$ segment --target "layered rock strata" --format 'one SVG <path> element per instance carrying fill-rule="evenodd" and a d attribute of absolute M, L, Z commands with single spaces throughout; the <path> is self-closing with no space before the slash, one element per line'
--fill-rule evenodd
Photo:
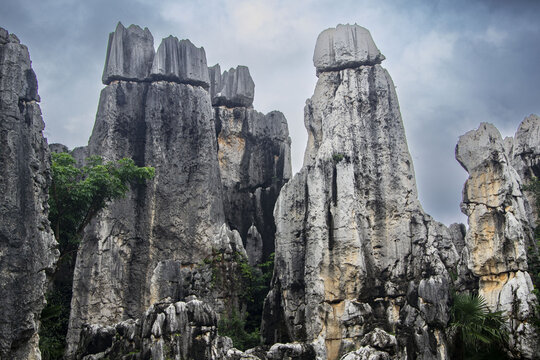
<path fill-rule="evenodd" d="M 291 178 L 290 141 L 286 119 L 281 112 L 273 111 L 265 115 L 252 109 L 254 94 L 254 84 L 247 67 L 239 66 L 220 74 L 219 64 L 209 68 L 211 81 L 210 91 L 214 108 L 218 146 L 218 156 L 223 189 L 225 218 L 230 227 L 239 230 L 244 242 L 251 264 L 259 263 L 274 251 L 274 237 L 275 229 L 273 215 L 273 208 L 282 185 Z"/>
<path fill-rule="evenodd" d="M 136 77 L 123 78 L 122 72 L 136 59 L 149 57 L 145 51 L 148 43 L 153 43 L 150 34 L 132 25 L 129 34 L 144 34 L 142 42 L 129 45 L 142 51 L 143 56 L 131 48 L 121 63 L 110 66 L 111 55 L 107 59 L 103 78 L 114 79 L 102 91 L 93 132 L 85 152 L 89 155 L 100 155 L 109 161 L 131 156 L 139 166 L 146 165 L 155 167 L 156 177 L 146 185 L 137 186 L 125 199 L 113 203 L 87 228 L 78 253 L 74 277 L 72 307 L 68 337 L 68 355 L 73 355 L 83 323 L 110 325 L 128 319 L 137 319 L 152 304 L 169 299 L 175 301 L 193 293 L 194 277 L 190 275 L 212 254 L 226 251 L 244 253 L 239 235 L 224 225 L 225 221 L 215 127 L 210 95 L 207 89 L 209 80 L 204 50 L 195 48 L 193 44 L 170 37 L 163 40 L 152 62 L 144 61 L 145 67 L 138 68 Z M 127 35 L 120 25 L 110 38 L 109 50 L 116 46 L 115 39 Z M 207 283 L 195 286 L 202 290 L 211 285 Z"/>
<path fill-rule="evenodd" d="M 38 342 L 39 317 L 45 302 L 44 296 L 47 286 L 47 274 L 53 271 L 58 254 L 56 243 L 48 221 L 48 187 L 50 183 L 50 155 L 47 143 L 43 136 L 44 123 L 41 116 L 36 75 L 32 69 L 29 54 L 26 46 L 22 45 L 17 37 L 0 28 L 0 144 L 0 229 L 0 320 L 0 359 L 41 359 Z"/>
<path fill-rule="evenodd" d="M 418 201 L 412 161 L 408 151 L 395 88 L 389 74 L 379 63 L 383 59 L 367 30 L 356 25 L 341 25 L 334 29 L 325 30 L 318 38 L 314 58 L 319 79 L 313 97 L 306 102 L 305 117 L 308 139 L 303 168 L 282 188 L 274 212 L 276 223 L 276 249 L 273 288 L 266 300 L 263 328 L 263 335 L 267 343 L 297 341 L 312 345 L 319 359 L 336 359 L 350 351 L 373 344 L 362 342 L 365 336 L 377 327 L 396 334 L 398 356 L 422 359 L 448 358 L 447 343 L 444 333 L 449 317 L 448 303 L 450 278 L 447 268 L 455 269 L 459 259 L 451 234 L 447 228 L 424 213 Z"/>
<path fill-rule="evenodd" d="M 536 121 L 535 128 L 539 126 L 537 117 L 525 119 L 516 135 L 517 158 L 512 159 L 506 151 L 502 137 L 492 124 L 482 123 L 478 129 L 471 131 L 460 137 L 456 150 L 456 158 L 469 174 L 463 193 L 462 211 L 468 216 L 468 230 L 465 237 L 465 242 L 469 252 L 468 266 L 479 279 L 479 294 L 484 297 L 492 311 L 503 311 L 508 318 L 508 326 L 510 334 L 510 348 L 516 358 L 537 358 L 539 348 L 538 337 L 531 322 L 536 301 L 532 293 L 533 285 L 527 269 L 527 249 L 532 240 L 532 229 L 527 210 L 527 200 L 521 190 L 523 184 L 520 175 L 512 165 L 512 161 L 519 166 L 521 174 L 525 176 L 533 172 L 536 161 L 534 151 L 520 151 L 528 141 L 522 136 L 524 127 L 531 127 L 531 121 Z"/>

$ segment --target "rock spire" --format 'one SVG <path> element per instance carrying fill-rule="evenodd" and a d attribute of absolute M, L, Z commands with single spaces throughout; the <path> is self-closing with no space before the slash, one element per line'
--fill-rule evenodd
<path fill-rule="evenodd" d="M 0 314 L 0 358 L 18 360 L 41 359 L 38 343 L 39 318 L 44 305 L 46 288 L 48 284 L 47 275 L 53 271 L 58 255 L 57 245 L 48 221 L 48 188 L 51 180 L 50 167 L 50 155 L 46 140 L 43 136 L 44 123 L 41 116 L 36 75 L 32 69 L 28 50 L 14 34 L 10 34 L 4 29 L 0 28 L 0 209 Z"/>
<path fill-rule="evenodd" d="M 408 149 L 394 85 L 387 71 L 379 64 L 383 58 L 366 30 L 356 25 L 340 25 L 335 29 L 326 30 L 318 37 L 314 58 L 319 78 L 313 96 L 306 101 L 305 122 L 309 137 L 302 169 L 282 188 L 274 212 L 276 223 L 276 263 L 273 289 L 268 296 L 265 308 L 264 337 L 267 342 L 300 341 L 311 345 L 317 353 L 317 358 L 335 360 L 348 352 L 370 344 L 368 333 L 378 328 L 395 333 L 400 354 L 422 359 L 447 358 L 448 345 L 443 331 L 449 318 L 448 303 L 450 278 L 447 268 L 454 268 L 459 258 L 448 229 L 424 213 L 418 201 L 412 161 Z"/>

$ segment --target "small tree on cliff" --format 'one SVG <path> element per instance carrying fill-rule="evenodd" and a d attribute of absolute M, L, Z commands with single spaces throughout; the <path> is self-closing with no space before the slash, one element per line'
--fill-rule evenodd
<path fill-rule="evenodd" d="M 112 200 L 124 197 L 128 192 L 130 185 L 141 184 L 147 180 L 153 178 L 155 173 L 153 168 L 136 166 L 133 160 L 125 158 L 117 161 L 104 163 L 101 157 L 95 156 L 88 158 L 85 166 L 77 167 L 76 162 L 72 156 L 66 153 L 52 153 L 52 181 L 49 191 L 49 217 L 60 252 L 60 256 L 57 266 L 57 270 L 53 277 L 53 285 L 51 290 L 47 295 L 48 302 L 42 313 L 40 335 L 40 347 L 44 360 L 62 359 L 64 351 L 70 308 L 75 257 L 83 230 L 98 213 Z"/>

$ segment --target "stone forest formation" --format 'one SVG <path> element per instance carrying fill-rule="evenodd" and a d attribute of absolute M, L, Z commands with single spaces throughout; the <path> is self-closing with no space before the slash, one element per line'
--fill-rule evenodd
<path fill-rule="evenodd" d="M 514 136 L 503 139 L 495 127 L 487 122 L 461 136 L 455 150 L 456 159 L 470 175 L 463 189 L 461 208 L 469 223 L 446 226 L 425 213 L 418 199 L 413 163 L 408 148 L 394 84 L 382 64 L 384 58 L 367 30 L 357 25 L 342 25 L 322 31 L 316 42 L 313 60 L 318 80 L 312 97 L 306 101 L 304 121 L 308 136 L 302 169 L 292 176 L 288 122 L 279 110 L 264 115 L 253 108 L 255 85 L 246 65 L 223 71 L 218 64 L 208 67 L 204 48 L 169 35 L 156 49 L 149 29 L 119 24 L 109 36 L 97 114 L 88 145 L 70 150 L 60 144 L 46 144 L 36 75 L 32 69 L 28 50 L 15 35 L 0 27 L 0 312 L 0 360 L 47 359 L 43 330 L 46 299 L 60 282 L 51 280 L 62 270 L 69 289 L 61 358 L 70 359 L 180 359 L 347 359 L 461 359 L 467 346 L 465 330 L 458 327 L 456 305 L 465 295 L 484 303 L 484 315 L 502 320 L 500 358 L 540 359 L 539 308 L 534 289 L 540 269 L 535 231 L 539 211 L 531 185 L 540 174 L 540 118 L 534 114 L 523 120 Z M 139 166 L 153 166 L 156 176 L 144 183 L 132 185 L 124 198 L 113 200 L 84 227 L 70 265 L 63 265 L 49 220 L 49 189 L 52 180 L 51 153 L 70 153 L 80 168 L 95 154 L 108 161 L 130 158 Z"/>

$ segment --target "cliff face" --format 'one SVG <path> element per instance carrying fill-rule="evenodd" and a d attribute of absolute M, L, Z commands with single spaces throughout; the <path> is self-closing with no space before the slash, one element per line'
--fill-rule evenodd
<path fill-rule="evenodd" d="M 532 226 L 528 202 L 522 191 L 523 182 L 522 177 L 527 180 L 537 169 L 538 153 L 532 150 L 538 147 L 538 131 L 540 119 L 534 115 L 524 120 L 516 134 L 514 150 L 506 151 L 502 137 L 492 124 L 482 123 L 477 130 L 471 131 L 460 137 L 456 150 L 456 158 L 469 174 L 463 193 L 462 211 L 468 216 L 469 228 L 465 237 L 465 242 L 470 254 L 468 264 L 474 275 L 479 278 L 479 294 L 485 298 L 492 311 L 503 311 L 508 317 L 508 325 L 510 333 L 510 348 L 516 357 L 525 358 L 536 358 L 538 353 L 538 337 L 530 321 L 537 298 L 532 294 L 533 286 L 528 270 L 527 251 L 533 240 Z M 513 140 L 509 137 L 505 143 L 512 145 Z"/>
<path fill-rule="evenodd" d="M 274 251 L 274 237 L 275 229 L 273 215 L 273 208 L 282 185 L 291 178 L 290 142 L 287 121 L 280 111 L 273 111 L 265 115 L 253 109 L 254 85 L 247 67 L 239 66 L 221 74 L 219 64 L 209 68 L 211 81 L 210 91 L 214 108 L 218 146 L 218 157 L 223 188 L 224 208 L 227 223 L 233 228 L 238 230 L 244 240 L 250 263 L 254 264 L 259 263 Z"/>
<path fill-rule="evenodd" d="M 48 221 L 48 195 L 47 190 L 50 183 L 50 153 L 42 132 L 44 125 L 40 110 L 36 76 L 32 69 L 27 48 L 19 42 L 16 36 L 0 28 L 0 144 L 0 229 L 0 332 L 0 359 L 41 359 L 38 344 L 39 317 L 44 304 L 44 295 L 47 285 L 47 273 L 53 270 L 59 252 L 55 248 L 56 243 Z"/>
<path fill-rule="evenodd" d="M 309 136 L 302 170 L 283 188 L 278 198 L 274 213 L 276 221 L 276 261 L 273 290 L 269 294 L 265 308 L 265 340 L 269 343 L 277 341 L 300 341 L 312 344 L 319 358 L 337 359 L 346 352 L 360 347 L 366 335 L 377 327 L 398 334 L 399 353 L 423 359 L 448 357 L 444 329 L 448 320 L 449 275 L 446 269 L 456 267 L 458 256 L 449 231 L 424 213 L 418 201 L 412 161 L 408 151 L 397 99 L 391 78 L 379 63 L 383 58 L 367 30 L 356 25 L 340 25 L 335 29 L 326 30 L 318 38 L 313 60 L 319 77 L 313 97 L 306 102 L 305 123 Z"/>

